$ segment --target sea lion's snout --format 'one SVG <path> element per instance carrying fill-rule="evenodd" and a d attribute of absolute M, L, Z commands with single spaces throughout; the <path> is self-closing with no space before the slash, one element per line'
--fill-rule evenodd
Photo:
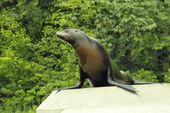
<path fill-rule="evenodd" d="M 70 36 L 66 33 L 63 31 L 59 31 L 57 32 L 56 33 L 57 37 L 66 41 L 69 41 L 70 40 Z"/>
<path fill-rule="evenodd" d="M 56 32 L 57 37 L 61 38 L 64 37 L 65 33 L 64 33 L 60 31 Z"/>
<path fill-rule="evenodd" d="M 56 32 L 56 36 L 60 39 L 69 43 L 72 44 L 74 43 L 74 38 L 72 38 L 71 34 L 67 32 L 66 31 L 65 29 L 64 31 L 60 31 Z"/>

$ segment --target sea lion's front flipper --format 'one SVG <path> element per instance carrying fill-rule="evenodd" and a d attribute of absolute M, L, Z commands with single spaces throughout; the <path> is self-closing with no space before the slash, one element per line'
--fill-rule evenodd
<path fill-rule="evenodd" d="M 56 94 L 57 93 L 62 90 L 75 89 L 82 88 L 83 87 L 83 83 L 85 82 L 79 82 L 77 85 L 69 87 L 61 88 L 55 90 L 57 90 Z"/>
<path fill-rule="evenodd" d="M 77 85 L 69 87 L 61 88 L 55 90 L 57 90 L 56 94 L 57 93 L 62 90 L 75 89 L 82 88 L 82 86 L 83 86 L 81 82 L 80 81 Z"/>
<path fill-rule="evenodd" d="M 87 76 L 86 74 L 80 66 L 79 65 L 80 75 L 80 80 L 78 84 L 74 86 L 62 88 L 60 89 L 55 89 L 57 90 L 56 94 L 57 93 L 62 90 L 73 89 L 75 89 L 82 88 L 85 80 L 86 80 Z"/>

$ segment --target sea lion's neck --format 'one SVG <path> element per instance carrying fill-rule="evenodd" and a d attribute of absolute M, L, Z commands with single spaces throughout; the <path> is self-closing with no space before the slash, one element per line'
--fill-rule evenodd
<path fill-rule="evenodd" d="M 91 46 L 89 43 L 90 42 L 84 41 L 86 42 L 81 42 L 76 45 L 75 48 L 77 55 L 78 56 L 81 67 L 85 66 L 83 65 L 86 64 L 87 57 L 88 57 L 90 53 L 89 54 Z"/>
<path fill-rule="evenodd" d="M 80 65 L 82 68 L 87 62 L 87 58 L 90 58 L 100 61 L 102 60 L 102 57 L 99 49 L 95 43 L 88 42 L 84 42 L 80 44 L 79 45 L 76 49 L 75 49 L 79 59 Z"/>

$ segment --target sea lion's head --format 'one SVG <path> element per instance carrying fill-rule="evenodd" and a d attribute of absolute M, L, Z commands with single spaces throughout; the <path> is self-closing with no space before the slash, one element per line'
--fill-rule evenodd
<path fill-rule="evenodd" d="M 80 43 L 81 42 L 87 41 L 88 40 L 88 36 L 82 31 L 78 29 L 65 29 L 64 31 L 60 31 L 56 33 L 57 37 L 69 43 L 74 47 Z"/>

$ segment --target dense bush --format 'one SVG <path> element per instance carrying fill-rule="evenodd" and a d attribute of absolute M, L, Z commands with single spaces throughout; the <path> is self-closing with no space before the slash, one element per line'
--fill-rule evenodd
<path fill-rule="evenodd" d="M 30 113 L 35 112 L 35 108 L 48 96 L 50 92 L 57 88 L 69 86 L 76 84 L 79 77 L 79 72 L 77 59 L 74 50 L 70 45 L 61 43 L 55 36 L 56 31 L 62 30 L 68 28 L 77 28 L 83 30 L 90 36 L 97 38 L 107 50 L 112 58 L 122 70 L 129 70 L 131 73 L 130 77 L 143 81 L 170 82 L 170 29 L 170 0 L 152 0 L 150 1 L 146 0 L 140 1 L 142 0 L 91 0 L 43 0 L 1 0 L 0 3 L 0 53 L 0 112 L 6 113 L 15 112 L 19 113 L 22 112 L 26 112 Z"/>

